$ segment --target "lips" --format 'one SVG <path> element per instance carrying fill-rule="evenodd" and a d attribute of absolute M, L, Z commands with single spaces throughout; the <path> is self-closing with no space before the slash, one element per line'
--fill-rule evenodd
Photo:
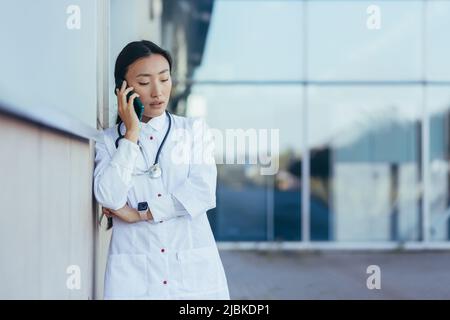
<path fill-rule="evenodd" d="M 149 104 L 152 106 L 159 106 L 163 105 L 164 101 L 156 101 Z"/>

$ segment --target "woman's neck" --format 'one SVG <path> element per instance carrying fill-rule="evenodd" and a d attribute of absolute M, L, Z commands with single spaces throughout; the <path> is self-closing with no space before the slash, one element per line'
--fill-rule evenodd
<path fill-rule="evenodd" d="M 144 115 L 142 117 L 142 122 L 146 123 L 152 119 L 152 117 L 148 117 Z"/>

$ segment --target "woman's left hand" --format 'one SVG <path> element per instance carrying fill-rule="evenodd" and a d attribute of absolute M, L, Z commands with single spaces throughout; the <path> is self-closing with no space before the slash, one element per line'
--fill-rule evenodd
<path fill-rule="evenodd" d="M 140 216 L 137 210 L 129 207 L 130 206 L 126 205 L 120 209 L 116 210 L 114 210 L 107 208 L 103 208 L 102 210 L 104 214 L 108 217 L 110 217 L 115 216 L 124 221 L 129 223 L 133 223 L 139 221 L 140 221 Z"/>

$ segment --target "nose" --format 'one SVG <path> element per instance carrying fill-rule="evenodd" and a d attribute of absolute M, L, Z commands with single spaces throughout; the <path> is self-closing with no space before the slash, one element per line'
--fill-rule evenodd
<path fill-rule="evenodd" d="M 156 81 L 155 81 L 152 87 L 151 94 L 152 98 L 157 98 L 161 96 L 162 94 L 162 86 Z"/>

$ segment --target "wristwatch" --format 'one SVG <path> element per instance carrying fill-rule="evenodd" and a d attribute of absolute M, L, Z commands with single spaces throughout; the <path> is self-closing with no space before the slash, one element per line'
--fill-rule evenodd
<path fill-rule="evenodd" d="M 137 209 L 139 213 L 141 220 L 148 220 L 147 214 L 148 210 L 148 203 L 146 202 L 140 202 L 138 203 L 138 207 Z"/>

